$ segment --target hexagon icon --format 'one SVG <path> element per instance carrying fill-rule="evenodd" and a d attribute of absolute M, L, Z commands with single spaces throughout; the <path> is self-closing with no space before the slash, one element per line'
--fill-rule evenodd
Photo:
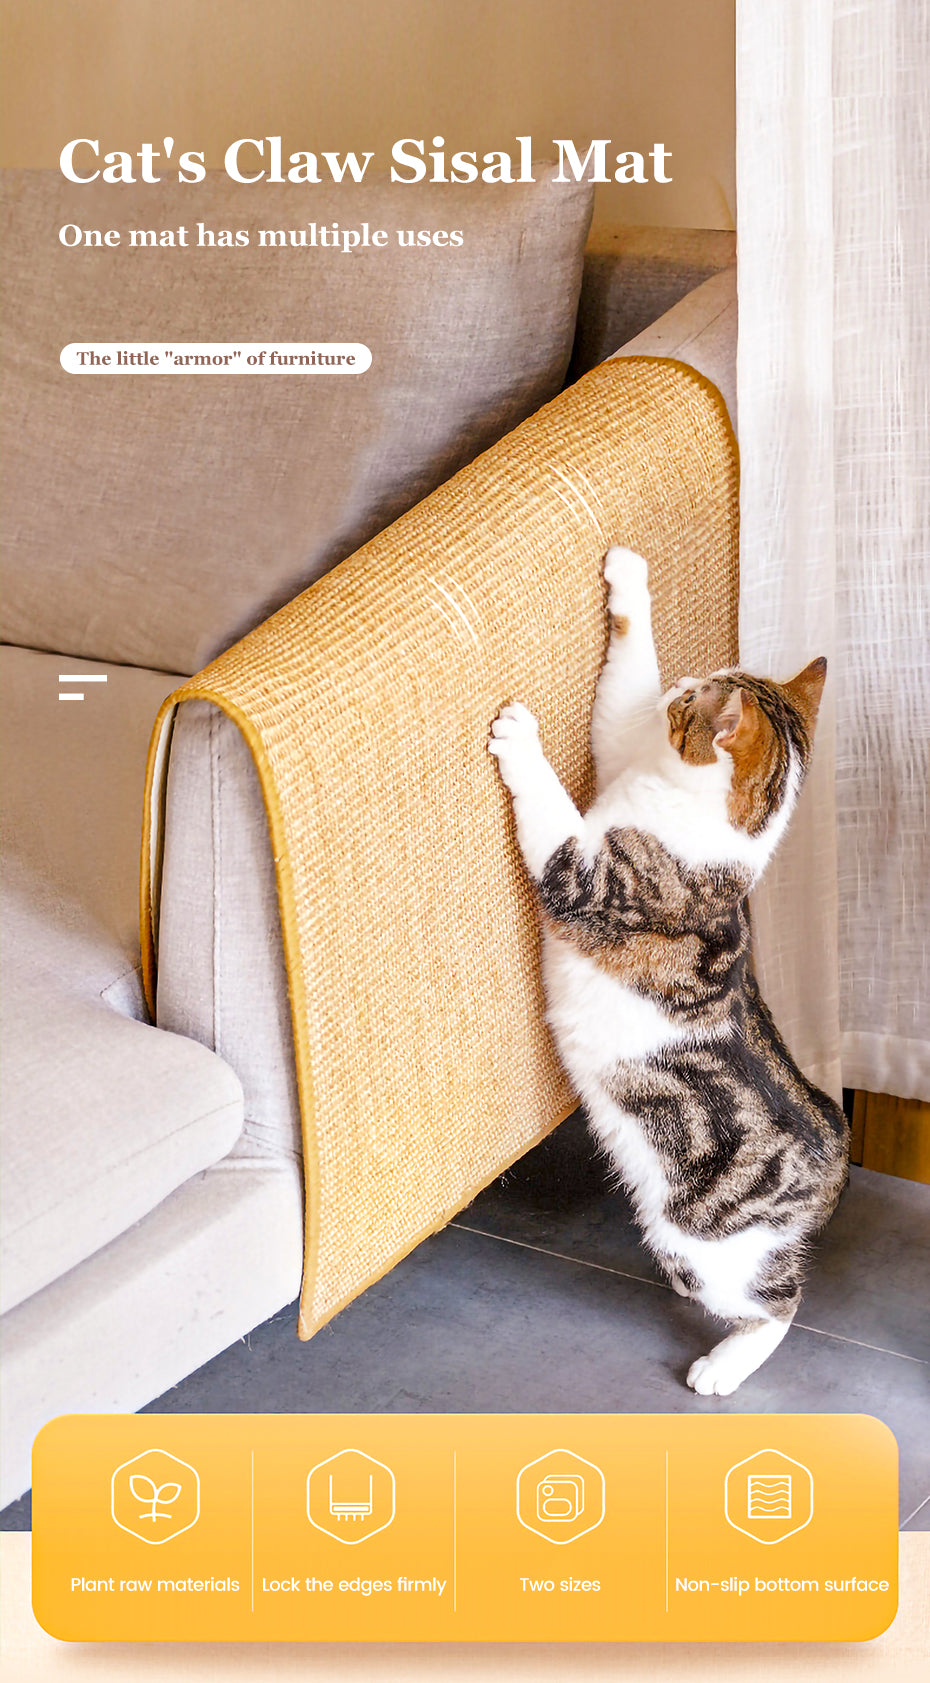
<path fill-rule="evenodd" d="M 148 1544 L 159 1545 L 166 1543 L 192 1527 L 200 1516 L 200 1482 L 198 1472 L 191 1466 L 168 1452 L 150 1448 L 118 1467 L 111 1478 L 111 1515 L 116 1525 Z"/>
<path fill-rule="evenodd" d="M 777 1450 L 769 1448 L 758 1452 L 731 1467 L 725 1480 L 725 1515 L 731 1526 L 763 1544 L 772 1545 L 783 1540 L 809 1525 L 813 1516 L 813 1477 L 807 1467 Z"/>
<path fill-rule="evenodd" d="M 518 1474 L 516 1484 L 516 1516 L 524 1527 L 551 1542 L 561 1545 L 570 1543 L 599 1526 L 605 1515 L 605 1483 L 603 1474 L 597 1466 L 567 1449 L 559 1447 L 525 1465 Z"/>
<path fill-rule="evenodd" d="M 311 1469 L 307 1481 L 307 1517 L 313 1526 L 342 1543 L 352 1545 L 360 1543 L 389 1526 L 395 1515 L 395 1479 L 390 1468 L 363 1452 L 350 1448 L 330 1457 Z"/>

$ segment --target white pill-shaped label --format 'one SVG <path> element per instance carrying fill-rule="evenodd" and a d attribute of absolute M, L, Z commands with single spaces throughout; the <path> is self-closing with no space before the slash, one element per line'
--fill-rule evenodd
<path fill-rule="evenodd" d="M 362 343 L 270 343 L 266 342 L 204 343 L 169 342 L 165 340 L 146 343 L 72 343 L 61 349 L 60 364 L 67 373 L 87 374 L 359 374 L 371 367 L 371 351 Z"/>

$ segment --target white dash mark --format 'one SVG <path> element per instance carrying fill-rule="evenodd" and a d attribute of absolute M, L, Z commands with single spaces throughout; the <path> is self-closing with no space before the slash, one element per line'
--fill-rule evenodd
<path fill-rule="evenodd" d="M 438 603 L 433 601 L 432 606 L 439 615 L 450 630 L 453 636 L 461 643 L 463 640 L 459 623 Z"/>
<path fill-rule="evenodd" d="M 482 616 L 464 587 L 458 579 L 448 577 L 448 584 L 451 589 L 455 589 L 464 601 L 468 609 L 473 616 L 475 621 L 480 625 Z"/>
<path fill-rule="evenodd" d="M 58 683 L 75 683 L 79 682 L 84 683 L 106 683 L 108 680 L 108 674 L 58 674 Z"/>
<path fill-rule="evenodd" d="M 579 518 L 579 512 L 575 504 L 557 487 L 553 487 L 556 495 L 563 503 L 574 520 L 577 522 Z"/>
<path fill-rule="evenodd" d="M 586 500 L 571 479 L 560 469 L 553 466 L 552 471 L 568 486 L 585 510 L 589 518 L 603 541 L 607 541 L 601 523 L 597 518 Z"/>
<path fill-rule="evenodd" d="M 481 651 L 481 644 L 469 620 L 460 606 L 450 594 L 434 578 L 429 580 L 442 595 L 450 607 L 458 616 L 479 652 Z"/>
<path fill-rule="evenodd" d="M 601 509 L 605 512 L 603 502 L 597 490 L 580 468 L 576 466 L 573 470 L 577 477 L 585 486 L 595 501 L 597 501 Z"/>

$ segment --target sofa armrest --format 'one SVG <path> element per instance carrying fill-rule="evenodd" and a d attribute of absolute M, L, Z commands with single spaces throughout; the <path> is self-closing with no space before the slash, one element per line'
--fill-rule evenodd
<path fill-rule="evenodd" d="M 576 379 L 632 341 L 711 277 L 736 265 L 736 235 L 732 232 L 703 229 L 623 227 L 593 234 L 586 250 L 570 377 Z"/>
<path fill-rule="evenodd" d="M 667 672 L 725 665 L 735 657 L 737 481 L 732 432 L 718 392 L 678 362 L 621 357 L 593 371 L 192 680 L 168 703 L 155 728 L 150 766 L 142 947 L 153 989 L 155 928 L 160 936 L 158 1014 L 219 1048 L 250 1091 L 258 1088 L 225 1035 L 224 1020 L 255 1031 L 266 982 L 278 976 L 268 1060 L 284 1068 L 283 990 L 273 960 L 270 872 L 273 857 L 288 979 L 306 1181 L 305 1271 L 299 1331 L 307 1337 L 566 1116 L 575 1102 L 543 1026 L 536 909 L 513 843 L 509 805 L 487 752 L 488 728 L 502 701 L 518 695 L 537 711 L 548 752 L 568 788 L 583 803 L 592 788 L 587 726 L 606 633 L 601 562 L 610 543 L 627 543 L 650 560 L 659 658 Z M 282 1128 L 293 1093 L 280 1084 L 275 1099 Z M 201 842 L 190 845 L 190 812 L 198 810 Z M 258 785 L 272 836 L 262 842 Z M 232 1010 L 225 982 L 239 990 Z"/>
<path fill-rule="evenodd" d="M 207 701 L 193 701 L 179 710 L 171 741 L 161 882 L 156 1019 L 158 1026 L 205 1044 L 235 1069 L 243 1088 L 244 1127 L 232 1154 L 245 1159 L 299 1156 L 301 1142 L 290 1014 L 273 859 L 266 815 L 255 764 L 238 728 L 223 712 Z"/>
<path fill-rule="evenodd" d="M 735 267 L 729 267 L 707 280 L 615 353 L 619 357 L 652 356 L 673 358 L 694 368 L 714 384 L 724 399 L 734 430 L 738 435 L 736 354 L 737 346 L 737 279 Z"/>

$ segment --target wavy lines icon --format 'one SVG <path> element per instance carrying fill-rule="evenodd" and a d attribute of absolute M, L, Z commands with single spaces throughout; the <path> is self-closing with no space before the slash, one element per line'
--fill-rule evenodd
<path fill-rule="evenodd" d="M 765 1476 L 756 1474 L 748 1477 L 748 1518 L 779 1518 L 790 1519 L 792 1515 L 792 1479 L 790 1475 L 778 1476 Z"/>

